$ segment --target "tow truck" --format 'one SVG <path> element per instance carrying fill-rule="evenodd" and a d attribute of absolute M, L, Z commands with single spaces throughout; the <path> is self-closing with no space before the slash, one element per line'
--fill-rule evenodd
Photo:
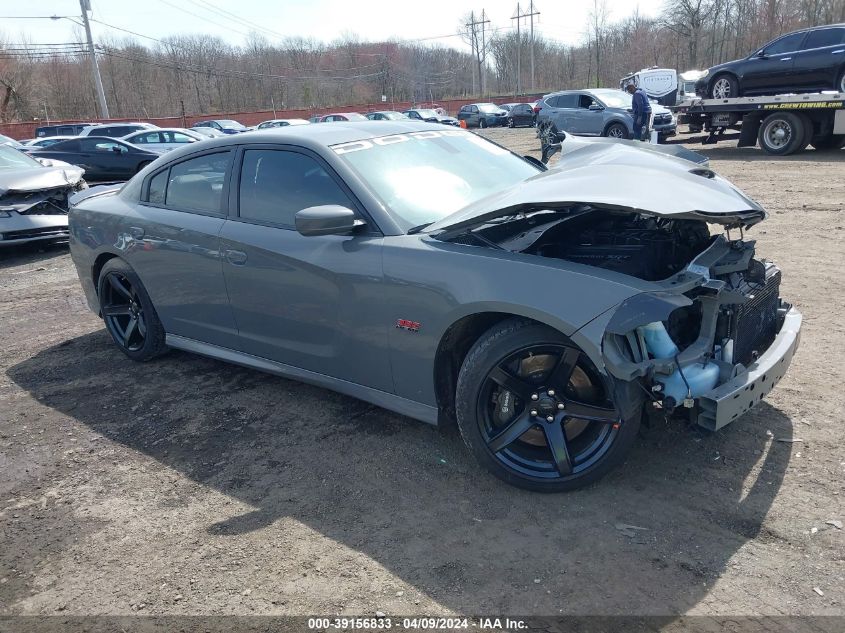
<path fill-rule="evenodd" d="M 686 124 L 692 128 L 709 132 L 702 144 L 712 144 L 722 140 L 726 130 L 740 130 L 738 147 L 760 146 L 765 152 L 775 155 L 787 155 L 804 150 L 810 145 L 819 150 L 845 148 L 845 92 L 822 92 L 821 93 L 715 99 L 692 98 L 673 107 L 680 124 Z"/>

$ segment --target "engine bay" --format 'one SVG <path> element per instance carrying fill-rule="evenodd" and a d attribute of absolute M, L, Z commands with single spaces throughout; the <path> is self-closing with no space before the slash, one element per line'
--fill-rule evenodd
<path fill-rule="evenodd" d="M 511 251 L 564 260 L 617 272 L 649 281 L 662 280 L 678 272 L 709 245 L 711 237 L 707 224 L 703 221 L 683 219 L 664 219 L 632 212 L 619 212 L 585 207 L 572 209 L 565 214 L 559 211 L 535 214 L 481 227 L 454 240 L 465 242 L 467 237 L 481 243 Z"/>

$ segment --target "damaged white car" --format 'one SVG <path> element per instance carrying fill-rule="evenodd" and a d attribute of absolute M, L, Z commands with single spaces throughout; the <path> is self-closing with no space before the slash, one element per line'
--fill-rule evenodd
<path fill-rule="evenodd" d="M 0 146 L 0 247 L 42 240 L 66 240 L 68 236 L 68 198 L 73 193 L 88 187 L 83 179 L 84 169 L 59 161 L 37 160 L 12 147 Z"/>

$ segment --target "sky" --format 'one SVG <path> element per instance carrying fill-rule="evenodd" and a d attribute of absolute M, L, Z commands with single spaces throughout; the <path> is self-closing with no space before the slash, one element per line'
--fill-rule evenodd
<path fill-rule="evenodd" d="M 155 38 L 179 34 L 202 33 L 219 36 L 233 44 L 242 44 L 251 30 L 259 32 L 272 42 L 287 36 L 306 36 L 327 42 L 353 33 L 363 40 L 408 39 L 431 38 L 422 41 L 461 48 L 465 46 L 455 34 L 463 16 L 473 10 L 479 13 L 484 9 L 490 22 L 488 27 L 503 33 L 515 29 L 516 0 L 384 0 L 363 2 L 355 0 L 91 0 L 92 19 Z M 8 42 L 56 43 L 78 41 L 83 37 L 83 30 L 68 19 L 21 19 L 26 16 L 80 16 L 79 0 L 0 0 L 0 35 Z M 536 0 L 535 33 L 570 44 L 578 43 L 584 36 L 593 0 Z M 644 16 L 656 16 L 665 0 L 606 0 L 611 21 L 625 18 L 637 9 Z M 91 22 L 95 41 L 102 37 L 127 35 L 97 22 Z M 520 0 L 521 11 L 527 12 L 529 0 Z M 523 18 L 523 28 L 528 28 L 528 18 Z"/>

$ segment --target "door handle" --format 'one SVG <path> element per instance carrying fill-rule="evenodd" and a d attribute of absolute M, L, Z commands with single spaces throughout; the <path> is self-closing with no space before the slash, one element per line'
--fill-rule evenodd
<path fill-rule="evenodd" d="M 245 252 L 234 250 L 225 250 L 225 256 L 227 260 L 230 263 L 234 265 L 242 265 L 246 263 L 247 259 L 247 255 Z"/>
<path fill-rule="evenodd" d="M 788 61 L 792 60 L 792 57 L 783 57 L 785 58 L 780 58 L 780 61 Z"/>
<path fill-rule="evenodd" d="M 840 49 L 838 50 L 832 51 L 831 55 L 832 54 L 840 54 L 845 53 L 845 49 Z"/>
<path fill-rule="evenodd" d="M 145 232 L 143 228 L 139 227 L 133 227 L 129 227 L 129 234 L 135 239 L 140 239 L 144 237 Z"/>

